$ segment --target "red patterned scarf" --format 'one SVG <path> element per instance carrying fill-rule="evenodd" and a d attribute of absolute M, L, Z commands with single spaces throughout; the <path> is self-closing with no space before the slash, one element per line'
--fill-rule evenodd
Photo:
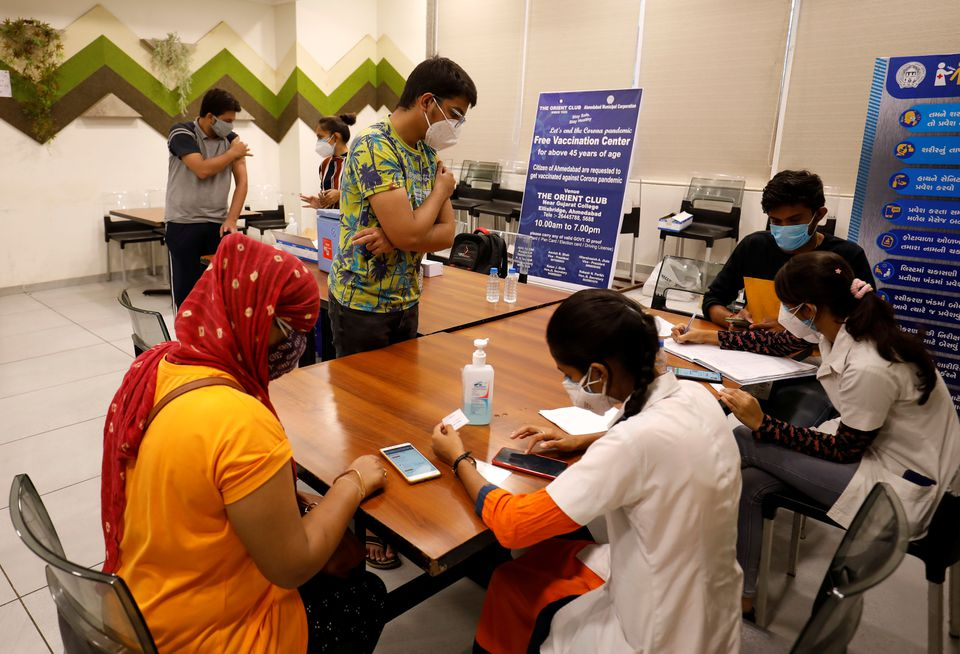
<path fill-rule="evenodd" d="M 136 459 L 144 434 L 144 423 L 155 402 L 158 366 L 163 359 L 176 364 L 209 366 L 230 374 L 250 394 L 276 414 L 268 395 L 268 338 L 274 317 L 280 317 L 296 330 L 307 331 L 316 323 L 320 305 L 318 284 L 301 262 L 291 255 L 237 233 L 223 239 L 213 260 L 181 307 L 175 322 L 177 340 L 157 345 L 137 358 L 128 371 L 112 401 L 105 421 L 101 489 L 101 512 L 106 551 L 105 572 L 115 572 L 119 567 L 119 548 L 123 533 L 123 517 L 126 503 L 125 488 L 125 470 Z"/>

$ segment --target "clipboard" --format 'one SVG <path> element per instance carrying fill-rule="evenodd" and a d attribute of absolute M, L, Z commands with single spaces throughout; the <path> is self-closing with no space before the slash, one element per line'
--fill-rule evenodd
<path fill-rule="evenodd" d="M 775 320 L 779 317 L 780 301 L 775 292 L 773 280 L 744 277 L 744 289 L 747 302 L 746 307 L 754 322 L 763 322 L 767 320 Z"/>

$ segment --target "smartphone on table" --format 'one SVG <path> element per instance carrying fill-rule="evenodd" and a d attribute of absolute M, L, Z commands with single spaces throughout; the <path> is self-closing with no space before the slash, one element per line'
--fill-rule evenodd
<path fill-rule="evenodd" d="M 386 458 L 409 483 L 416 483 L 440 476 L 440 471 L 421 453 L 411 443 L 404 443 L 380 449 L 381 454 Z"/>
<path fill-rule="evenodd" d="M 672 371 L 678 379 L 682 379 L 705 382 L 718 383 L 722 383 L 722 374 L 708 370 L 699 370 L 676 367 L 672 367 Z"/>
<path fill-rule="evenodd" d="M 554 479 L 567 468 L 568 464 L 562 461 L 541 455 L 525 453 L 519 450 L 508 448 L 502 448 L 493 460 L 493 465 L 517 471 L 524 472 L 537 476 L 549 479 Z"/>

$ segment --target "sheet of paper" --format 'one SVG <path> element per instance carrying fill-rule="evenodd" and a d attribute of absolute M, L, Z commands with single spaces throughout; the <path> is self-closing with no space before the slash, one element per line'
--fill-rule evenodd
<path fill-rule="evenodd" d="M 460 408 L 459 408 L 442 419 L 442 423 L 450 426 L 457 430 L 468 424 L 469 420 Z"/>
<path fill-rule="evenodd" d="M 12 91 L 10 73 L 8 70 L 0 70 L 0 97 L 12 97 Z"/>
<path fill-rule="evenodd" d="M 719 392 L 725 389 L 725 387 L 720 383 L 710 383 L 710 385 L 715 391 Z"/>
<path fill-rule="evenodd" d="M 659 316 L 655 316 L 655 320 L 658 332 L 658 336 L 661 338 L 667 338 L 671 336 L 672 331 L 674 324 Z"/>
<path fill-rule="evenodd" d="M 618 414 L 620 410 L 614 406 L 607 413 L 601 416 L 596 414 L 591 411 L 573 406 L 549 410 L 540 410 L 539 413 L 548 420 L 556 425 L 569 434 L 574 435 L 580 435 L 604 432 L 608 429 L 612 421 Z"/>
<path fill-rule="evenodd" d="M 817 366 L 787 358 L 771 356 L 733 350 L 724 350 L 715 345 L 689 344 L 680 345 L 671 339 L 666 339 L 664 347 L 666 352 L 716 371 L 742 385 L 752 383 L 812 375 L 816 373 Z"/>
<path fill-rule="evenodd" d="M 477 461 L 477 470 L 486 480 L 495 485 L 500 485 L 513 473 L 509 470 L 492 465 L 482 461 Z"/>
<path fill-rule="evenodd" d="M 763 322 L 769 320 L 775 320 L 779 314 L 780 302 L 775 292 L 773 280 L 744 277 L 744 289 L 747 302 L 746 306 L 754 322 Z"/>

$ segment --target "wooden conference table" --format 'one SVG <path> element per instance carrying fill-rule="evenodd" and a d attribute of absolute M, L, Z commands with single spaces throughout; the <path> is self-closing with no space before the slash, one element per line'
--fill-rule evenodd
<path fill-rule="evenodd" d="M 468 426 L 460 430 L 466 447 L 479 460 L 490 462 L 501 447 L 523 448 L 523 441 L 511 441 L 508 436 L 521 425 L 546 421 L 536 413 L 541 409 L 570 405 L 545 341 L 545 326 L 556 307 L 547 307 L 452 332 L 436 333 L 377 350 L 298 369 L 271 384 L 271 398 L 284 425 L 304 477 L 321 490 L 327 486 L 360 455 L 377 454 L 380 448 L 409 441 L 441 470 L 440 478 L 411 486 L 389 465 L 385 492 L 365 500 L 357 515 L 364 525 L 390 539 L 402 553 L 427 572 L 391 594 L 390 619 L 470 572 L 470 560 L 496 543 L 492 534 L 475 514 L 473 505 L 448 467 L 439 463 L 431 451 L 431 431 L 440 419 L 461 405 L 460 368 L 471 360 L 474 338 L 490 338 L 486 360 L 495 368 L 494 417 L 489 426 Z M 545 480 L 515 472 L 501 486 L 511 492 L 530 492 L 545 486 Z M 686 322 L 686 317 L 653 311 L 675 323 Z M 668 355 L 668 365 L 696 366 Z M 711 322 L 697 321 L 697 328 L 716 328 Z"/>
<path fill-rule="evenodd" d="M 155 228 L 162 228 L 165 224 L 164 207 L 142 207 L 140 208 L 118 209 L 109 210 L 110 215 L 136 221 Z M 240 216 L 242 218 L 261 215 L 258 211 L 242 210 Z"/>
<path fill-rule="evenodd" d="M 423 291 L 420 302 L 418 331 L 422 336 L 474 325 L 558 303 L 568 296 L 569 292 L 533 284 L 518 285 L 517 302 L 508 304 L 502 300 L 495 303 L 486 301 L 486 275 L 444 265 L 442 276 L 424 277 Z M 314 276 L 320 288 L 321 305 L 325 310 L 328 305 L 328 274 L 320 269 L 316 263 L 304 262 L 306 266 Z"/>

